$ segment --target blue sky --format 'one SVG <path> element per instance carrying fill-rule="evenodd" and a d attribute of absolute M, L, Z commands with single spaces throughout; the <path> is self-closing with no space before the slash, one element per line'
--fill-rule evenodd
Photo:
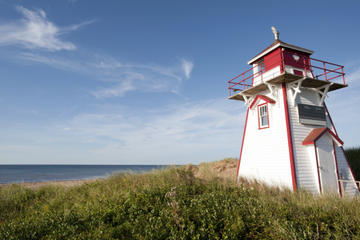
<path fill-rule="evenodd" d="M 360 64 L 359 1 L 302 1 L 292 5 L 287 1 L 246 1 L 97 1 L 71 0 L 67 1 L 10 1 L 0 0 L 0 69 L 1 83 L 0 94 L 1 123 L 0 146 L 0 164 L 20 163 L 103 164 L 183 164 L 217 160 L 227 157 L 237 157 L 240 151 L 242 132 L 246 108 L 242 102 L 227 100 L 226 81 L 248 68 L 247 61 L 273 41 L 273 35 L 270 28 L 273 24 L 280 32 L 280 40 L 316 51 L 313 57 L 344 65 L 350 87 L 328 94 L 327 104 L 339 133 L 346 147 L 359 146 Z"/>

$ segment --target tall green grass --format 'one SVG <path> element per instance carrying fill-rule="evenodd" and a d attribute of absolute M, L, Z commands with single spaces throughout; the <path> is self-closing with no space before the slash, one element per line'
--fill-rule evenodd
<path fill-rule="evenodd" d="M 0 239 L 170 239 L 360 239 L 360 202 L 356 199 L 352 200 L 329 196 L 315 197 L 305 192 L 299 192 L 294 194 L 289 191 L 244 181 L 237 183 L 229 179 L 207 176 L 205 180 L 194 177 L 194 171 L 189 167 L 179 167 L 142 174 L 120 174 L 105 180 L 94 181 L 77 187 L 68 188 L 53 186 L 32 190 L 16 185 L 0 187 Z"/>

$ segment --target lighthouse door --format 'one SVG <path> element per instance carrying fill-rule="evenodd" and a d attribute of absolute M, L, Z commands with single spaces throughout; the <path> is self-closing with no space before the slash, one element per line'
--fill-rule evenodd
<path fill-rule="evenodd" d="M 323 193 L 338 193 L 338 183 L 336 171 L 335 160 L 333 149 L 332 140 L 328 135 L 329 134 L 324 134 L 321 138 L 316 141 L 317 152 L 318 156 L 319 168 L 320 180 L 321 188 Z"/>

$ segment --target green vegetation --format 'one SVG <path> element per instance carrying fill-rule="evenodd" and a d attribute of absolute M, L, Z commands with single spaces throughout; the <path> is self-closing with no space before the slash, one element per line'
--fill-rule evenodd
<path fill-rule="evenodd" d="M 359 181 L 360 181 L 360 147 L 356 147 L 358 148 L 350 148 L 345 150 L 345 153 L 347 157 L 349 164 L 350 165 L 353 172 L 355 178 Z"/>
<path fill-rule="evenodd" d="M 267 187 L 261 184 L 245 182 L 235 183 L 234 176 L 223 177 L 230 168 L 236 171 L 236 159 L 226 159 L 220 162 L 166 169 L 143 174 L 120 174 L 107 179 L 94 181 L 75 187 L 47 186 L 35 189 L 26 188 L 20 185 L 0 186 L 0 239 L 166 239 L 360 239 L 360 203 L 358 199 L 352 200 L 329 196 L 315 197 L 305 192 L 290 193 L 290 191 Z"/>

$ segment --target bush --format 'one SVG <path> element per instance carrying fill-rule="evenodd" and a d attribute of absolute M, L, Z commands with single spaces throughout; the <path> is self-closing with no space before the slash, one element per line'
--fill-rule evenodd
<path fill-rule="evenodd" d="M 0 239 L 169 239 L 360 239 L 360 209 L 359 200 L 344 200 L 334 197 L 316 197 L 304 192 L 293 193 L 289 191 L 272 188 L 256 183 L 245 183 L 240 184 L 219 178 L 202 180 L 194 177 L 190 167 L 179 167 L 139 175 L 135 174 L 125 174 L 117 175 L 105 180 L 93 182 L 72 188 L 47 187 L 36 190 L 31 190 L 14 185 L 0 188 Z"/>

